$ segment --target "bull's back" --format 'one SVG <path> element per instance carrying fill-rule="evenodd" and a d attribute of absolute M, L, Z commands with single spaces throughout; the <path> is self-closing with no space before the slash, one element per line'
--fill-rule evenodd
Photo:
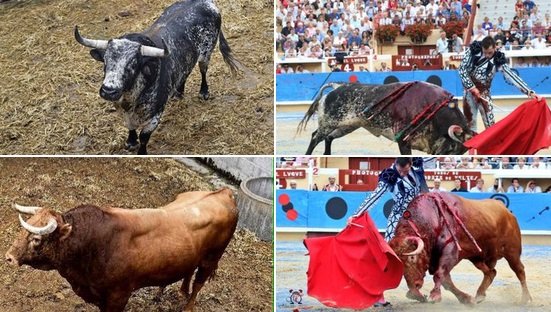
<path fill-rule="evenodd" d="M 210 27 L 215 26 L 212 28 L 220 29 L 221 23 L 221 17 L 219 11 L 211 0 L 184 0 L 176 3 L 168 7 L 162 14 L 145 33 L 151 37 L 161 37 L 163 38 L 170 37 L 170 40 L 166 40 L 168 45 L 170 41 L 178 41 L 179 44 L 186 43 L 196 46 L 202 43 L 205 32 L 210 32 Z M 203 30 L 202 32 L 197 30 Z"/>
<path fill-rule="evenodd" d="M 463 204 L 464 216 L 463 221 L 482 249 L 486 246 L 492 248 L 496 248 L 498 252 L 503 252 L 507 250 L 518 250 L 520 253 L 521 243 L 520 229 L 516 218 L 501 201 L 493 199 L 477 200 L 472 200 L 459 197 Z"/>
<path fill-rule="evenodd" d="M 132 289 L 152 285 L 163 285 L 177 281 L 194 270 L 209 253 L 223 251 L 231 239 L 237 223 L 237 211 L 231 190 L 223 189 L 215 192 L 197 192 L 185 193 L 172 203 L 158 209 L 138 209 L 134 210 L 118 209 L 112 209 L 120 221 L 119 235 L 114 239 L 114 244 L 120 247 L 110 260 L 108 270 L 115 273 L 111 274 L 112 283 L 126 281 Z"/>

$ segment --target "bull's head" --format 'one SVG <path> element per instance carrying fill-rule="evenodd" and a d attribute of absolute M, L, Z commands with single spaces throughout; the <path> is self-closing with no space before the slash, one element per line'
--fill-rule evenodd
<path fill-rule="evenodd" d="M 144 88 L 144 83 L 136 83 L 140 72 L 149 77 L 151 70 L 148 65 L 148 61 L 152 58 L 161 58 L 168 55 L 168 50 L 163 39 L 164 49 L 143 45 L 141 43 L 124 38 L 107 40 L 95 40 L 82 37 L 75 25 L 75 38 L 80 44 L 93 49 L 89 52 L 93 58 L 104 63 L 104 79 L 100 91 L 100 96 L 105 99 L 111 101 L 118 101 L 125 92 L 130 91 L 134 86 Z"/>
<path fill-rule="evenodd" d="M 429 153 L 437 155 L 457 155 L 464 154 L 467 150 L 463 143 L 473 137 L 473 133 L 468 126 L 464 116 L 457 107 L 455 102 L 451 102 L 450 106 L 446 106 L 439 110 L 435 118 L 435 130 L 436 139 Z"/>
<path fill-rule="evenodd" d="M 21 213 L 32 215 L 26 222 L 19 213 L 19 220 L 23 229 L 6 254 L 6 261 L 12 265 L 21 265 L 26 264 L 38 269 L 47 270 L 54 269 L 60 243 L 68 237 L 71 232 L 72 228 L 70 224 L 64 224 L 61 215 L 49 209 L 38 207 L 29 207 L 14 205 L 14 208 Z"/>
<path fill-rule="evenodd" d="M 422 239 L 417 236 L 408 236 L 404 238 L 396 237 L 396 236 L 391 240 L 390 245 L 400 258 L 404 265 L 404 277 L 407 283 L 409 290 L 407 297 L 421 301 L 426 300 L 419 290 L 423 285 L 425 274 L 428 268 L 428 254 L 425 250 L 425 245 Z"/>

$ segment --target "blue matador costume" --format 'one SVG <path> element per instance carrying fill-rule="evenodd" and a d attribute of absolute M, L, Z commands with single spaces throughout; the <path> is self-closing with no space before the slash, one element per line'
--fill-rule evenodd
<path fill-rule="evenodd" d="M 465 91 L 463 102 L 463 111 L 471 129 L 476 132 L 477 114 L 480 109 L 482 119 L 486 128 L 494 124 L 495 120 L 493 112 L 493 105 L 490 92 L 491 84 L 497 70 L 501 70 L 506 80 L 515 86 L 523 93 L 530 96 L 533 92 L 523 80 L 508 66 L 508 62 L 503 52 L 496 50 L 492 58 L 488 59 L 484 57 L 481 44 L 478 40 L 470 45 L 465 54 L 458 71 Z M 476 99 L 469 91 L 476 87 L 480 91 L 481 98 L 485 99 L 489 102 L 480 99 Z"/>
<path fill-rule="evenodd" d="M 396 225 L 411 201 L 421 192 L 427 192 L 428 188 L 424 176 L 423 159 L 418 157 L 413 159 L 411 168 L 407 176 L 401 177 L 396 168 L 396 164 L 394 164 L 380 173 L 376 189 L 364 200 L 353 216 L 356 217 L 371 209 L 386 191 L 390 191 L 394 200 L 394 204 L 391 212 L 388 218 L 387 228 L 385 234 L 385 240 L 388 242 L 394 235 Z"/>

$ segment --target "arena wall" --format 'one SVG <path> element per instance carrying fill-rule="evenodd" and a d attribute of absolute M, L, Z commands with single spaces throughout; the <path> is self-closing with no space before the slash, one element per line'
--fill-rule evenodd
<path fill-rule="evenodd" d="M 276 231 L 299 232 L 313 231 L 318 232 L 338 232 L 345 226 L 347 218 L 352 215 L 366 197 L 366 192 L 320 192 L 300 190 L 276 190 Z M 546 193 L 534 194 L 521 194 L 463 193 L 455 193 L 461 196 L 471 199 L 480 199 L 493 198 L 503 201 L 506 205 L 516 216 L 523 235 L 551 235 L 551 194 Z M 386 193 L 369 212 L 372 219 L 380 230 L 386 229 L 387 217 L 393 204 L 391 195 Z"/>

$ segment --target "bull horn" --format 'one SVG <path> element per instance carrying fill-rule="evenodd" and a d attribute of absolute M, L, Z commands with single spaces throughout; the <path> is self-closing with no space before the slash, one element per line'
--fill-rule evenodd
<path fill-rule="evenodd" d="M 82 37 L 79 32 L 78 27 L 79 26 L 75 26 L 74 34 L 77 41 L 78 42 L 83 45 L 87 47 L 92 48 L 104 50 L 107 48 L 108 42 L 107 40 L 95 40 Z"/>
<path fill-rule="evenodd" d="M 141 55 L 145 56 L 154 57 L 161 57 L 159 58 L 166 57 L 169 53 L 165 42 L 163 38 L 162 41 L 163 45 L 163 49 L 162 49 L 155 47 L 141 45 Z"/>
<path fill-rule="evenodd" d="M 411 256 L 420 254 L 423 251 L 424 247 L 424 243 L 422 239 L 418 237 L 414 236 L 410 236 L 406 238 L 406 241 L 414 240 L 417 244 L 417 246 L 416 250 L 413 251 L 408 253 L 403 253 L 404 256 Z"/>
<path fill-rule="evenodd" d="M 459 132 L 460 135 L 463 131 L 463 130 L 460 126 L 456 125 L 453 125 L 448 128 L 448 134 L 452 140 L 456 141 L 460 143 L 464 143 L 460 139 L 456 137 L 455 133 L 458 132 Z"/>
<path fill-rule="evenodd" d="M 24 214 L 29 214 L 33 215 L 36 214 L 41 207 L 29 206 L 22 206 L 14 203 L 13 208 L 16 210 Z"/>
<path fill-rule="evenodd" d="M 19 215 L 19 220 L 23 228 L 32 233 L 38 235 L 45 235 L 54 232 L 57 227 L 57 222 L 54 218 L 50 218 L 46 226 L 42 227 L 36 227 L 29 224 L 24 221 L 20 213 Z"/>

